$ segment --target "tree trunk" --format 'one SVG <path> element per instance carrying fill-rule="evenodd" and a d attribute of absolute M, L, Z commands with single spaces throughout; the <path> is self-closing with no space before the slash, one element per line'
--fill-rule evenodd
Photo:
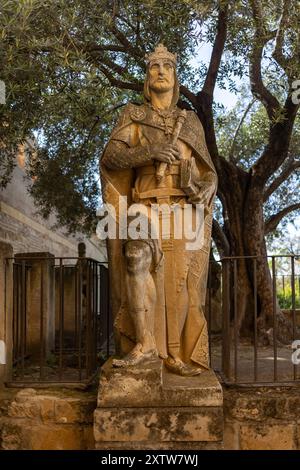
<path fill-rule="evenodd" d="M 268 262 L 264 231 L 263 202 L 263 191 L 257 184 L 253 176 L 227 162 L 223 165 L 220 186 L 226 207 L 227 219 L 225 219 L 225 229 L 230 248 L 229 256 L 236 257 L 236 261 L 231 261 L 231 286 L 236 286 L 236 302 L 231 298 L 234 313 L 234 303 L 237 308 L 236 319 L 239 332 L 243 336 L 253 336 L 254 307 L 256 301 L 257 307 L 258 325 L 262 335 L 267 338 L 272 332 L 274 316 L 273 312 L 275 307 L 278 339 L 284 342 L 290 342 L 292 335 L 292 327 L 283 315 L 277 303 L 273 299 L 273 283 Z M 257 294 L 256 299 L 254 294 L 255 276 L 256 278 Z"/>
<path fill-rule="evenodd" d="M 197 114 L 204 127 L 207 146 L 217 171 L 219 181 L 218 186 L 218 195 L 222 203 L 224 215 L 224 231 L 228 242 L 226 248 L 227 255 L 233 257 L 241 257 L 231 263 L 235 275 L 231 279 L 230 285 L 234 287 L 234 279 L 236 283 L 236 296 L 232 301 L 236 306 L 236 317 L 239 333 L 253 336 L 253 325 L 255 306 L 257 306 L 258 325 L 263 334 L 270 335 L 273 325 L 273 310 L 276 310 L 276 318 L 278 338 L 283 342 L 289 342 L 292 337 L 292 330 L 291 325 L 283 315 L 278 305 L 273 299 L 273 290 L 272 279 L 268 263 L 265 236 L 263 210 L 263 196 L 266 180 L 264 172 L 267 166 L 269 172 L 276 171 L 286 156 L 295 112 L 293 108 L 291 119 L 286 123 L 280 123 L 272 127 L 269 143 L 262 156 L 249 172 L 242 170 L 235 161 L 228 161 L 219 155 L 214 126 L 214 118 L 212 108 L 212 95 L 202 91 L 197 94 L 196 104 Z M 256 276 L 257 295 L 254 297 L 254 268 Z"/>
<path fill-rule="evenodd" d="M 248 188 L 244 209 L 244 235 L 243 233 L 245 247 L 250 255 L 257 255 L 256 268 L 256 276 L 259 323 L 261 331 L 265 331 L 268 335 L 273 334 L 274 320 L 276 323 L 276 335 L 279 340 L 284 343 L 289 343 L 293 337 L 292 326 L 290 321 L 285 317 L 280 308 L 276 298 L 274 299 L 272 271 L 274 266 L 276 275 L 276 257 L 273 264 L 272 258 L 268 258 L 265 239 L 265 232 L 263 210 L 263 188 L 260 188 L 252 179 Z M 248 271 L 252 286 L 254 282 L 254 262 L 249 262 Z M 272 261 L 271 268 L 269 262 Z"/>

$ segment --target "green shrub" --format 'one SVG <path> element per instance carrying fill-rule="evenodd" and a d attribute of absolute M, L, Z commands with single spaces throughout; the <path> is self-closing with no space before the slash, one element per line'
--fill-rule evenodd
<path fill-rule="evenodd" d="M 285 309 L 291 309 L 292 307 L 292 290 L 290 285 L 285 286 L 285 290 L 282 289 L 284 288 L 278 288 L 277 291 L 277 296 L 280 308 Z M 295 306 L 296 308 L 300 308 L 300 297 L 298 289 L 296 289 L 295 296 Z"/>

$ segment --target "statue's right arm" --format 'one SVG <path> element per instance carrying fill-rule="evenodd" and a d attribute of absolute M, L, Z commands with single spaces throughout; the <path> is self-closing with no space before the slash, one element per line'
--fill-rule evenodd
<path fill-rule="evenodd" d="M 171 164 L 180 159 L 181 157 L 176 145 L 159 143 L 148 145 L 137 145 L 131 148 L 126 142 L 114 139 L 110 140 L 102 157 L 101 163 L 109 169 L 114 170 L 119 170 L 143 166 L 149 164 L 154 160 Z"/>
<path fill-rule="evenodd" d="M 148 145 L 144 146 L 138 145 L 134 147 L 130 147 L 124 142 L 112 139 L 108 144 L 103 155 L 101 163 L 109 169 L 114 170 L 119 170 L 138 167 L 141 166 L 146 165 L 151 163 L 152 159 L 149 146 Z"/>

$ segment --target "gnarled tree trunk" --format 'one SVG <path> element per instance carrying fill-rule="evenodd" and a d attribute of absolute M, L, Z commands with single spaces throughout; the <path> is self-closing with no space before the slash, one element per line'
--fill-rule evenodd
<path fill-rule="evenodd" d="M 235 257 L 236 261 L 231 263 L 231 291 L 233 291 L 234 282 L 233 273 L 233 264 L 236 264 L 237 314 L 237 325 L 239 333 L 244 336 L 253 336 L 253 325 L 256 301 L 258 322 L 261 335 L 267 339 L 272 331 L 274 319 L 274 309 L 276 313 L 277 335 L 279 340 L 286 343 L 292 339 L 292 327 L 282 313 L 277 303 L 273 297 L 273 282 L 268 260 L 265 238 L 265 224 L 263 210 L 263 189 L 251 174 L 244 171 L 229 162 L 223 160 L 219 170 L 219 181 L 220 191 L 224 212 L 224 230 L 227 241 L 227 247 L 221 246 L 222 240 L 219 244 L 219 249 L 221 256 Z M 256 297 L 254 291 L 256 282 Z"/>

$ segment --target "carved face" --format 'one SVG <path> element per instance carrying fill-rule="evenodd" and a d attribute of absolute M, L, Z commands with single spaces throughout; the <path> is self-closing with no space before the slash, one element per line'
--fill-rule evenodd
<path fill-rule="evenodd" d="M 170 61 L 166 60 L 156 60 L 151 62 L 149 66 L 149 88 L 158 93 L 161 92 L 166 92 L 174 89 L 175 79 L 174 66 Z"/>
<path fill-rule="evenodd" d="M 150 268 L 152 257 L 152 253 L 151 249 L 148 244 L 145 243 L 140 240 L 132 241 L 126 243 L 125 248 L 125 256 L 127 264 L 127 270 L 132 273 L 141 272 L 147 272 Z"/>

